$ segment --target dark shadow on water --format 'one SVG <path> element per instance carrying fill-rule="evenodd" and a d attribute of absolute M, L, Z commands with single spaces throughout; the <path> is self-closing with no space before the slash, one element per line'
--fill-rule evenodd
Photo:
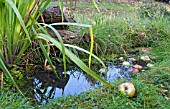
<path fill-rule="evenodd" d="M 66 74 L 62 73 L 63 74 L 59 74 L 60 79 L 56 78 L 54 74 L 53 73 L 39 72 L 35 72 L 35 75 L 33 81 L 34 91 L 34 95 L 37 100 L 43 104 L 44 104 L 48 101 L 49 97 L 51 99 L 57 98 L 63 96 L 70 95 L 74 95 L 79 94 L 88 90 L 93 89 L 95 88 L 94 84 L 89 81 L 81 70 L 76 68 L 76 69 L 69 71 L 66 72 Z"/>

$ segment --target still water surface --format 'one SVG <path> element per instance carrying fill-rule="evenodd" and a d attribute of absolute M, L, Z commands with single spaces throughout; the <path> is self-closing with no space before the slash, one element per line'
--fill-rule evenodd
<path fill-rule="evenodd" d="M 71 95 L 75 95 L 80 94 L 87 91 L 92 90 L 100 86 L 101 86 L 101 84 L 100 82 L 95 80 L 91 77 L 78 68 L 76 66 L 75 68 L 71 70 L 66 72 L 66 74 L 63 73 L 63 72 L 59 75 L 61 79 L 60 80 L 56 78 L 53 74 L 54 73 L 47 74 L 46 72 L 45 74 L 41 72 L 36 72 L 33 81 L 33 88 L 34 96 L 37 100 L 39 102 L 43 104 L 44 104 L 49 100 L 47 99 L 52 99 L 57 98 L 63 96 Z M 117 67 L 114 65 L 107 65 L 107 71 L 108 69 L 107 76 L 105 72 L 98 73 L 104 79 L 109 82 L 112 81 L 118 77 L 123 78 L 124 76 L 129 77 L 129 70 L 128 72 L 129 67 L 121 66 Z"/>

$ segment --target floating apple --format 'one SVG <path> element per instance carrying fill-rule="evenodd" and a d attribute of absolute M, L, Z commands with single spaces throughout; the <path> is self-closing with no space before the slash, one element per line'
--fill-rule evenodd
<path fill-rule="evenodd" d="M 133 66 L 135 68 L 140 70 L 141 68 L 142 70 L 142 66 L 137 64 Z"/>
<path fill-rule="evenodd" d="M 124 61 L 122 64 L 125 66 L 130 66 L 130 63 L 128 61 Z"/>
<path fill-rule="evenodd" d="M 138 61 L 134 58 L 129 58 L 130 61 L 134 62 Z"/>
<path fill-rule="evenodd" d="M 123 57 L 119 57 L 119 60 L 123 60 L 124 58 Z"/>
<path fill-rule="evenodd" d="M 150 60 L 149 56 L 141 56 L 141 60 L 146 61 L 150 61 Z"/>
<path fill-rule="evenodd" d="M 148 63 L 147 66 L 148 67 L 150 68 L 154 66 L 153 64 Z"/>
<path fill-rule="evenodd" d="M 126 82 L 124 83 L 123 83 L 118 86 L 118 90 L 124 95 L 131 97 L 133 97 L 135 93 L 135 89 L 134 85 L 130 82 Z"/>
<path fill-rule="evenodd" d="M 101 68 L 99 71 L 100 73 L 100 77 L 106 80 L 107 78 L 107 70 L 105 68 Z"/>
<path fill-rule="evenodd" d="M 102 68 L 98 71 L 101 72 L 107 72 L 105 68 Z"/>
<path fill-rule="evenodd" d="M 139 73 L 139 69 L 134 68 L 130 68 L 130 70 L 129 71 L 133 73 Z"/>

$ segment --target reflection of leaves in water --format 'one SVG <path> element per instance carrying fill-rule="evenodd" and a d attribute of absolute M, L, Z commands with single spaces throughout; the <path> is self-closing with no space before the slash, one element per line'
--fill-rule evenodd
<path fill-rule="evenodd" d="M 54 95 L 55 92 L 55 89 L 57 88 L 53 87 L 52 88 L 49 93 L 49 97 L 52 98 L 54 98 L 55 93 Z M 53 94 L 53 95 L 52 96 L 52 94 Z"/>
<path fill-rule="evenodd" d="M 86 73 L 82 71 L 81 71 L 86 78 L 86 79 L 90 84 L 91 86 L 95 86 L 98 81 L 96 80 Z M 91 69 L 96 72 L 96 74 L 100 75 L 99 70 L 99 69 L 103 68 L 101 67 L 103 66 L 98 63 L 92 63 L 91 65 Z"/>
<path fill-rule="evenodd" d="M 60 79 L 56 78 L 53 73 L 47 72 L 35 72 L 34 85 L 35 88 L 34 91 L 35 96 L 39 102 L 44 103 L 46 103 L 49 98 L 54 98 L 56 90 L 56 88 L 62 89 L 62 95 L 64 91 L 64 89 L 68 81 L 70 76 L 67 74 L 59 74 Z"/>
<path fill-rule="evenodd" d="M 87 81 L 88 81 L 88 84 L 89 82 L 91 86 L 95 86 L 95 85 L 97 81 L 97 80 L 93 78 L 89 75 L 86 73 L 82 71 L 83 75 L 85 76 Z M 94 66 L 100 66 L 98 65 L 93 65 L 92 63 L 93 68 L 97 68 Z M 97 70 L 92 69 L 95 71 Z M 98 72 L 97 71 L 97 73 L 98 73 Z"/>

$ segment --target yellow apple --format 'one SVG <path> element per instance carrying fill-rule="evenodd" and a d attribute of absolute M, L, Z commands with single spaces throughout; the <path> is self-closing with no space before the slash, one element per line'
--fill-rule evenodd
<path fill-rule="evenodd" d="M 126 96 L 133 97 L 135 93 L 135 89 L 134 85 L 130 82 L 126 82 L 124 83 L 123 83 L 118 86 L 118 90 L 124 95 Z"/>
<path fill-rule="evenodd" d="M 122 64 L 125 66 L 130 66 L 130 63 L 128 61 L 124 61 Z"/>
<path fill-rule="evenodd" d="M 141 60 L 146 61 L 150 61 L 150 60 L 149 56 L 141 56 Z"/>

